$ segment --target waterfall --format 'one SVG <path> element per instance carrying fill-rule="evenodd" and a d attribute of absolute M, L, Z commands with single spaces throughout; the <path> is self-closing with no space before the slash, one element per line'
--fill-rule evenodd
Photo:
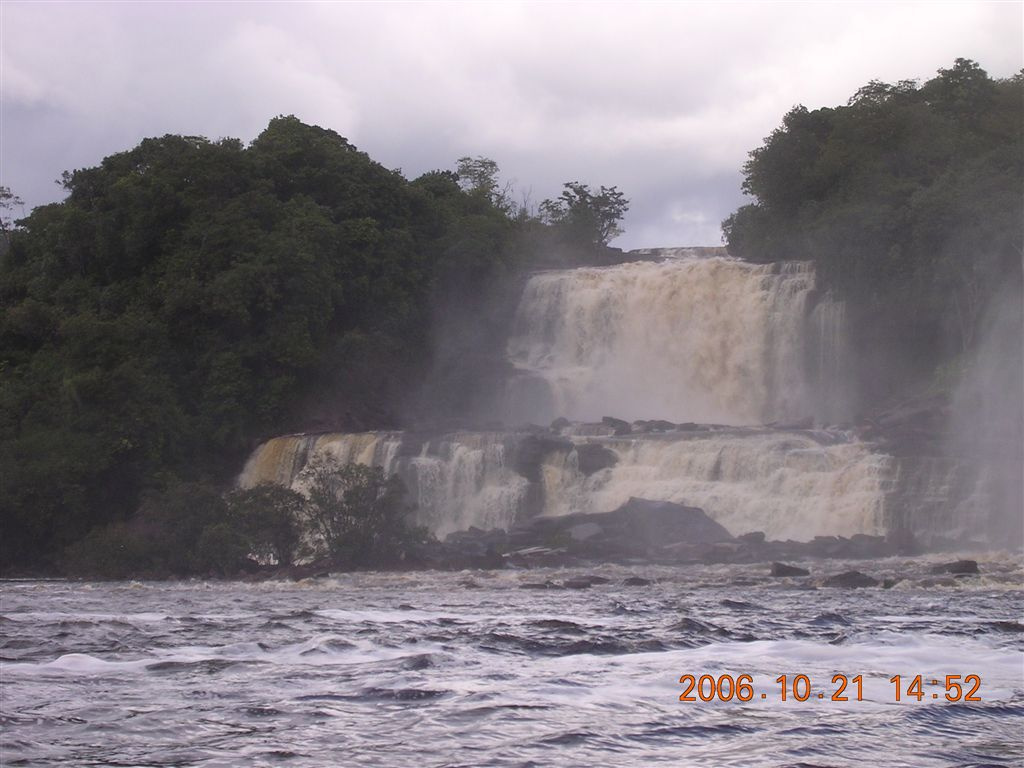
<path fill-rule="evenodd" d="M 806 302 L 815 285 L 812 266 L 802 262 L 756 265 L 729 258 L 714 250 L 669 249 L 644 253 L 659 260 L 630 262 L 611 267 L 548 271 L 533 275 L 525 285 L 508 345 L 508 356 L 517 372 L 507 386 L 504 416 L 509 423 L 545 423 L 560 415 L 573 420 L 595 420 L 609 414 L 632 420 L 656 418 L 705 423 L 754 424 L 806 417 L 814 410 L 804 372 Z"/>
<path fill-rule="evenodd" d="M 852 416 L 855 393 L 853 389 L 854 373 L 852 369 L 849 342 L 846 335 L 846 304 L 827 294 L 814 305 L 807 322 L 806 362 L 813 400 L 813 411 L 818 418 L 827 423 L 847 422 Z"/>
<path fill-rule="evenodd" d="M 458 432 L 424 438 L 395 432 L 285 436 L 270 440 L 255 451 L 238 481 L 243 488 L 265 481 L 282 483 L 300 491 L 306 491 L 305 467 L 319 454 L 380 467 L 403 478 L 418 521 L 440 536 L 470 527 L 507 529 L 535 513 L 548 515 L 611 511 L 633 496 L 698 505 L 735 535 L 760 530 L 773 538 L 807 540 L 817 535 L 877 534 L 884 532 L 886 494 L 891 467 L 889 457 L 875 453 L 846 434 L 735 429 L 620 438 L 569 435 L 539 443 L 530 432 Z M 614 465 L 588 474 L 581 469 L 580 451 L 583 446 L 598 446 L 614 455 Z"/>
<path fill-rule="evenodd" d="M 440 536 L 473 526 L 486 529 L 510 527 L 524 507 L 528 481 L 510 468 L 506 457 L 510 437 L 502 433 L 456 433 L 424 439 L 396 432 L 369 432 L 349 434 L 292 435 L 274 438 L 261 445 L 251 456 L 238 480 L 240 487 L 251 487 L 261 482 L 275 482 L 302 492 L 307 490 L 308 477 L 304 470 L 317 455 L 329 456 L 342 464 L 352 462 L 381 467 L 387 474 L 398 474 L 406 486 L 409 501 L 415 505 L 416 520 Z"/>
<path fill-rule="evenodd" d="M 981 474 L 949 458 L 893 458 L 841 428 L 795 428 L 808 415 L 820 424 L 841 424 L 851 417 L 853 399 L 844 303 L 816 292 L 813 269 L 802 261 L 755 265 L 727 257 L 722 249 L 654 249 L 633 254 L 638 260 L 609 267 L 546 271 L 532 275 L 525 284 L 506 349 L 513 372 L 503 396 L 505 423 L 544 423 L 562 415 L 574 421 L 559 428 L 430 433 L 376 432 L 284 436 L 267 441 L 252 454 L 238 481 L 243 487 L 267 480 L 306 491 L 308 464 L 320 454 L 379 467 L 402 478 L 418 521 L 439 536 L 471 527 L 508 529 L 532 516 L 613 511 L 632 496 L 699 507 L 734 535 L 762 530 L 769 538 L 805 541 L 817 536 L 871 534 L 907 527 L 927 541 L 943 532 L 969 536 L 990 504 Z M 606 414 L 629 420 L 672 420 L 628 429 L 597 422 Z"/>
<path fill-rule="evenodd" d="M 700 507 L 734 535 L 763 530 L 769 538 L 805 541 L 819 535 L 884 534 L 885 504 L 892 468 L 891 457 L 871 452 L 862 442 L 823 442 L 811 433 L 783 432 L 736 432 L 684 434 L 666 439 L 638 438 L 597 439 L 614 452 L 618 460 L 615 466 L 584 478 L 574 455 L 550 457 L 544 472 L 544 513 L 553 515 L 614 510 L 633 496 Z"/>

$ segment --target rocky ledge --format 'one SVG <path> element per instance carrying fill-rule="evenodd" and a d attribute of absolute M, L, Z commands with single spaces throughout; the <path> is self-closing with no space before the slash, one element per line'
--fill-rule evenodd
<path fill-rule="evenodd" d="M 625 505 L 608 513 L 585 513 L 554 517 L 535 517 L 509 531 L 472 529 L 453 533 L 442 542 L 433 543 L 417 555 L 423 567 L 443 569 L 568 566 L 607 562 L 628 564 L 643 563 L 662 564 L 778 562 L 808 558 L 872 558 L 910 552 L 913 543 L 901 538 L 860 535 L 849 537 L 818 537 L 808 542 L 766 540 L 764 533 L 756 532 L 735 537 L 700 509 L 669 502 L 631 498 Z"/>

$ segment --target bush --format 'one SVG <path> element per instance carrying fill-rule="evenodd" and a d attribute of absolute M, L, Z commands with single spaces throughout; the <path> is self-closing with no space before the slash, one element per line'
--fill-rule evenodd
<path fill-rule="evenodd" d="M 250 554 L 262 563 L 273 562 L 277 564 L 287 566 L 292 564 L 300 541 L 301 523 L 305 515 L 307 503 L 303 495 L 281 485 L 265 482 L 252 488 L 234 490 L 226 496 L 229 513 L 233 523 L 245 540 Z"/>
<path fill-rule="evenodd" d="M 310 519 L 315 530 L 324 541 L 331 559 L 341 567 L 380 567 L 403 560 L 410 548 L 427 540 L 429 535 L 425 529 L 411 525 L 408 519 L 412 509 L 404 503 L 405 488 L 397 474 L 387 477 L 381 468 L 352 463 L 340 466 L 336 460 L 321 456 L 314 460 L 304 472 L 309 481 Z"/>
<path fill-rule="evenodd" d="M 77 576 L 107 579 L 124 579 L 151 570 L 153 561 L 150 542 L 124 524 L 115 524 L 102 528 L 95 529 L 66 549 L 63 566 L 66 573 Z"/>
<path fill-rule="evenodd" d="M 221 576 L 232 575 L 244 567 L 248 559 L 249 549 L 246 539 L 237 529 L 227 523 L 220 523 L 204 528 L 197 541 L 192 561 L 193 568 L 200 573 L 211 573 Z"/>

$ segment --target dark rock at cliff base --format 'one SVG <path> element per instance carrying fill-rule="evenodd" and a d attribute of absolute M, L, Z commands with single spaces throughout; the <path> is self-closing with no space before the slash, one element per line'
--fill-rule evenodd
<path fill-rule="evenodd" d="M 590 443 L 576 445 L 579 469 L 585 476 L 589 476 L 602 469 L 614 467 L 618 461 L 616 454 L 602 445 Z"/>
<path fill-rule="evenodd" d="M 779 562 L 772 562 L 770 575 L 774 577 L 789 577 L 808 576 L 810 572 L 806 569 Z"/>
<path fill-rule="evenodd" d="M 651 433 L 668 432 L 675 431 L 677 426 L 675 423 L 663 420 L 639 420 L 633 423 L 632 428 L 634 432 L 646 434 Z"/>
<path fill-rule="evenodd" d="M 571 423 L 566 417 L 558 417 L 551 422 L 549 429 L 553 432 L 558 433 L 563 429 L 571 425 Z"/>
<path fill-rule="evenodd" d="M 631 434 L 632 428 L 630 423 L 620 419 L 608 416 L 604 416 L 602 419 L 602 424 L 612 428 L 616 436 Z"/>
<path fill-rule="evenodd" d="M 827 587 L 852 588 L 873 587 L 879 584 L 878 580 L 871 577 L 858 571 L 849 571 L 831 576 L 825 579 L 823 586 Z"/>
<path fill-rule="evenodd" d="M 626 560 L 636 558 L 670 562 L 697 559 L 705 549 L 733 539 L 727 530 L 707 516 L 702 510 L 673 503 L 633 498 L 612 513 L 581 513 L 563 516 L 534 518 L 509 532 L 509 547 L 520 550 L 531 547 L 557 547 L 578 558 L 592 560 Z"/>
<path fill-rule="evenodd" d="M 959 560 L 934 566 L 929 570 L 933 574 L 972 575 L 980 574 L 977 562 L 973 560 Z"/>
<path fill-rule="evenodd" d="M 737 536 L 737 540 L 745 544 L 757 546 L 765 544 L 766 534 L 762 531 L 754 531 Z"/>

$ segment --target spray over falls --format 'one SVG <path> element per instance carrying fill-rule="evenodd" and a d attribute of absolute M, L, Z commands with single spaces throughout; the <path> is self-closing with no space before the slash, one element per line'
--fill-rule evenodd
<path fill-rule="evenodd" d="M 849 419 L 851 407 L 843 305 L 817 293 L 813 269 L 802 261 L 755 265 L 727 257 L 721 249 L 667 249 L 637 253 L 639 260 L 614 266 L 545 271 L 531 276 L 524 286 L 506 348 L 511 373 L 497 397 L 505 424 L 544 424 L 563 416 L 557 426 L 432 433 L 374 432 L 283 436 L 266 442 L 251 456 L 238 482 L 245 487 L 267 480 L 305 490 L 307 465 L 316 454 L 378 466 L 403 478 L 419 521 L 440 536 L 472 527 L 508 529 L 533 517 L 612 511 L 634 497 L 699 507 L 735 536 L 761 530 L 771 539 L 805 541 L 818 536 L 880 535 L 909 525 L 919 537 L 936 534 L 935 523 L 983 507 L 969 481 L 954 486 L 930 464 L 929 475 L 858 439 L 850 428 L 822 427 Z M 905 513 L 910 498 L 928 499 L 928 510 Z M 605 419 L 611 414 L 634 422 Z"/>

